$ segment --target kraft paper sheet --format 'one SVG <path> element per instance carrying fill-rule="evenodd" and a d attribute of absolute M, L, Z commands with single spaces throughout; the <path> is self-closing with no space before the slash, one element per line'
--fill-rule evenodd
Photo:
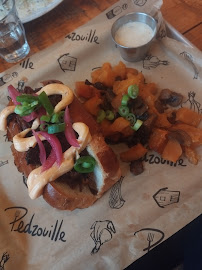
<path fill-rule="evenodd" d="M 28 195 L 25 178 L 19 173 L 14 165 L 9 143 L 5 139 L 5 133 L 0 132 L 0 187 L 1 191 L 0 204 L 0 268 L 7 270 L 18 269 L 22 270 L 55 269 L 59 270 L 74 269 L 102 270 L 107 269 L 114 270 L 123 269 L 174 234 L 197 217 L 202 213 L 202 179 L 201 175 L 202 161 L 197 166 L 190 164 L 185 157 L 175 164 L 162 160 L 155 152 L 150 152 L 146 155 L 144 163 L 145 171 L 140 175 L 135 177 L 129 171 L 128 163 L 121 163 L 123 177 L 99 200 L 92 206 L 86 209 L 71 211 L 60 211 L 52 208 L 41 197 L 36 200 L 31 200 Z M 116 66 L 121 59 L 118 50 L 113 44 L 110 33 L 111 25 L 118 17 L 133 11 L 139 11 L 148 12 L 158 20 L 158 38 L 153 44 L 146 58 L 142 61 L 135 63 L 125 63 L 129 67 L 133 67 L 144 73 L 147 82 L 156 82 L 159 89 L 166 88 L 182 93 L 184 97 L 183 106 L 187 106 L 200 114 L 202 110 L 202 57 L 201 52 L 178 41 L 167 37 L 164 23 L 160 10 L 163 1 L 153 0 L 127 0 L 118 2 L 93 20 L 65 36 L 62 40 L 49 48 L 28 58 L 0 75 L 0 111 L 4 108 L 8 101 L 7 85 L 11 84 L 18 88 L 23 87 L 22 78 L 27 78 L 26 84 L 35 88 L 40 86 L 40 81 L 48 79 L 55 79 L 60 80 L 74 89 L 75 82 L 87 79 L 91 80 L 90 74 L 93 69 L 99 67 L 106 61 Z M 124 150 L 124 144 L 113 147 L 117 154 Z M 202 156 L 202 148 L 198 148 L 198 153 Z"/>

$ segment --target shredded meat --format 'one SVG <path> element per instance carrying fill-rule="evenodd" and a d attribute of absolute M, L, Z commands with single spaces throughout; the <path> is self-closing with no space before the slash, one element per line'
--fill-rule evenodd
<path fill-rule="evenodd" d="M 39 148 L 38 143 L 35 147 L 31 148 L 26 152 L 21 153 L 15 150 L 13 144 L 12 147 L 13 155 L 16 156 L 17 163 L 16 166 L 20 172 L 24 172 L 27 177 L 32 170 L 39 166 L 41 166 L 39 154 Z M 84 185 L 88 185 L 92 193 L 96 195 L 97 191 L 93 173 L 89 173 L 83 174 L 76 172 L 74 169 L 69 172 L 63 175 L 56 180 L 59 181 L 64 181 L 73 189 L 79 186 L 79 189 L 82 190 Z M 31 127 L 33 122 L 34 121 L 28 122 L 24 121 L 22 117 L 14 113 L 9 115 L 7 119 L 8 126 L 7 129 L 7 136 L 9 141 L 12 141 L 13 137 L 17 134 L 23 130 Z M 64 133 L 58 133 L 54 135 L 56 135 L 60 142 L 62 147 L 62 151 L 65 152 L 70 146 L 67 141 Z M 61 95 L 53 95 L 48 97 L 54 107 L 61 99 Z M 43 143 L 45 147 L 46 153 L 47 158 L 51 151 L 51 147 L 48 141 L 44 140 Z M 36 91 L 29 87 L 25 87 L 23 93 L 32 94 L 36 92 Z M 85 150 L 79 155 L 88 155 L 87 151 Z M 29 132 L 26 137 L 32 136 L 32 132 Z M 43 83 L 46 84 L 46 82 Z"/>

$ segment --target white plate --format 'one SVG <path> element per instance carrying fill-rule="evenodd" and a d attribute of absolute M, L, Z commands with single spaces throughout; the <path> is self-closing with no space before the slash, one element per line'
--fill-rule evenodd
<path fill-rule="evenodd" d="M 45 14 L 54 8 L 62 2 L 64 0 L 18 0 L 16 1 L 16 5 L 18 12 L 19 16 L 22 22 L 25 23 L 33 20 Z"/>

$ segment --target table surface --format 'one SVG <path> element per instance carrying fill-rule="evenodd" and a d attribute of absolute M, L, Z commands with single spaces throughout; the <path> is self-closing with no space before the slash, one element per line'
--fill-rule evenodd
<path fill-rule="evenodd" d="M 30 56 L 50 46 L 61 39 L 67 34 L 98 15 L 113 4 L 117 2 L 117 0 L 65 0 L 53 10 L 39 18 L 25 24 L 24 25 L 29 45 L 31 49 L 29 55 Z M 162 13 L 165 19 L 176 29 L 192 43 L 202 51 L 202 0 L 164 0 L 162 7 Z M 14 65 L 6 62 L 6 61 L 0 58 L 0 72 L 2 72 Z"/>

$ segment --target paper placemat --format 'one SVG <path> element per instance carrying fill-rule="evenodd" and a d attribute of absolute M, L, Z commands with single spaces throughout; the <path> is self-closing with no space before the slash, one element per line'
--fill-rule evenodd
<path fill-rule="evenodd" d="M 202 213 L 202 180 L 201 173 L 202 165 L 201 160 L 197 166 L 191 164 L 184 158 L 175 164 L 161 159 L 155 152 L 148 152 L 144 162 L 145 170 L 140 176 L 133 176 L 129 171 L 128 164 L 121 163 L 123 177 L 99 200 L 92 206 L 86 209 L 71 211 L 60 211 L 52 208 L 41 197 L 36 200 L 31 200 L 28 195 L 25 178 L 18 172 L 13 163 L 13 159 L 10 149 L 10 143 L 5 140 L 5 133 L 0 132 L 0 186 L 1 190 L 0 205 L 1 242 L 0 249 L 0 267 L 5 270 L 22 269 L 53 269 L 62 270 L 67 269 L 112 270 L 123 269 L 178 231 Z M 124 0 L 117 3 L 85 25 L 66 35 L 62 40 L 49 48 L 31 57 L 0 75 L 0 111 L 7 105 L 7 87 L 10 83 L 19 89 L 24 86 L 22 79 L 27 78 L 26 84 L 35 87 L 39 86 L 41 81 L 48 79 L 55 79 L 60 80 L 74 89 L 75 82 L 90 79 L 90 75 L 93 69 L 101 66 L 105 61 L 115 65 L 121 60 L 129 67 L 133 67 L 143 72 L 147 82 L 155 82 L 160 89 L 167 88 L 183 94 L 184 98 L 183 106 L 187 106 L 200 114 L 202 110 L 201 104 L 202 100 L 201 86 L 202 57 L 201 52 L 167 37 L 160 10 L 163 1 L 153 0 L 149 1 L 145 0 Z M 118 17 L 133 11 L 139 11 L 148 12 L 158 20 L 158 39 L 154 43 L 146 58 L 142 61 L 135 63 L 127 63 L 122 60 L 117 49 L 113 44 L 110 34 L 111 25 Z M 120 146 L 117 146 L 113 148 L 118 153 Z M 202 154 L 201 146 L 197 153 Z"/>

